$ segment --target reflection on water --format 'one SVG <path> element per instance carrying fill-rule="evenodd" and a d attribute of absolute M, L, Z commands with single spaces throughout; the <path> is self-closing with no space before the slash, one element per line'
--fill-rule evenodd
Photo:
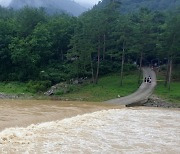
<path fill-rule="evenodd" d="M 151 153 L 176 154 L 180 153 L 180 110 L 170 110 L 146 108 L 123 108 L 121 109 L 113 109 L 105 110 L 64 119 L 62 120 L 43 123 L 29 126 L 25 128 L 9 128 L 1 132 L 0 133 L 0 153 L 6 153 L 6 152 L 15 154 L 24 153 L 54 153 L 52 154 L 61 153 L 134 153 Z M 46 111 L 50 113 L 55 110 L 54 109 Z M 26 110 L 30 110 L 28 108 L 25 107 Z M 79 110 L 78 106 L 75 110 Z"/>

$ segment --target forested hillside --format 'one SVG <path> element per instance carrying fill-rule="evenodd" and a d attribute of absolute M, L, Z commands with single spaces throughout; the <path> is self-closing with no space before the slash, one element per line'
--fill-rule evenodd
<path fill-rule="evenodd" d="M 94 83 L 98 82 L 99 75 L 103 75 L 113 72 L 121 72 L 121 77 L 123 77 L 123 71 L 136 69 L 136 63 L 140 67 L 143 65 L 148 65 L 156 63 L 161 64 L 168 64 L 168 68 L 179 63 L 180 59 L 180 10 L 177 9 L 172 12 L 153 12 L 144 8 L 133 14 L 119 14 L 120 3 L 112 2 L 102 9 L 95 8 L 85 13 L 78 18 L 66 15 L 58 15 L 50 16 L 46 14 L 43 9 L 30 8 L 26 7 L 18 11 L 14 11 L 10 9 L 0 8 L 0 81 L 19 81 L 23 82 L 34 81 L 47 81 L 53 84 L 75 78 L 87 77 L 91 78 Z"/>
<path fill-rule="evenodd" d="M 120 10 L 121 12 L 125 13 L 129 13 L 138 11 L 140 8 L 144 7 L 149 9 L 153 11 L 160 11 L 171 10 L 175 9 L 180 5 L 180 1 L 178 0 L 114 0 L 115 2 L 119 2 L 121 3 Z M 112 0 L 104 0 L 96 7 L 101 8 L 107 6 Z"/>
<path fill-rule="evenodd" d="M 42 7 L 49 13 L 51 14 L 54 13 L 60 13 L 64 12 L 77 16 L 87 10 L 85 8 L 81 6 L 77 3 L 71 0 L 12 0 L 8 7 L 11 8 L 16 9 L 20 9 L 24 7 L 25 6 L 33 7 L 37 8 Z"/>

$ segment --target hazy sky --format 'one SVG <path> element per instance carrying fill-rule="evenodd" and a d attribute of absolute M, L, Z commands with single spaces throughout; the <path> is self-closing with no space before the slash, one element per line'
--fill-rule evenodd
<path fill-rule="evenodd" d="M 10 2 L 12 0 L 0 0 L 0 4 L 4 6 L 7 6 Z"/>
<path fill-rule="evenodd" d="M 98 3 L 100 0 L 73 0 L 80 3 L 85 3 L 93 5 Z"/>
<path fill-rule="evenodd" d="M 73 0 L 81 4 L 82 5 L 87 5 L 91 6 L 96 4 L 101 0 Z M 0 4 L 6 6 L 8 5 L 11 0 L 0 0 Z"/>

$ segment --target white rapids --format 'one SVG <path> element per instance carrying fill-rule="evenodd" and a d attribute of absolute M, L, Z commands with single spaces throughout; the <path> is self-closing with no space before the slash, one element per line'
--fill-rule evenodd
<path fill-rule="evenodd" d="M 117 109 L 105 110 L 77 116 L 59 121 L 48 122 L 30 126 L 26 128 L 9 128 L 0 132 L 0 153 L 5 154 L 19 154 L 23 153 L 28 154 L 40 154 L 75 153 L 102 153 L 104 154 L 119 153 L 137 154 L 144 153 L 180 154 L 180 110 L 174 110 L 156 109 L 148 108 L 125 108 L 123 109 Z"/>

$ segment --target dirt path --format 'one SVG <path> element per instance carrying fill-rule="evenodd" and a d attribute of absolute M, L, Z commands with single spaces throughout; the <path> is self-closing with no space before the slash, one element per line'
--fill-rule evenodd
<path fill-rule="evenodd" d="M 141 103 L 141 102 L 145 102 L 149 97 L 152 93 L 156 85 L 156 75 L 154 71 L 149 68 L 143 68 L 143 80 L 145 76 L 146 77 L 149 77 L 149 75 L 152 79 L 152 83 L 147 83 L 143 82 L 137 91 L 134 93 L 125 97 L 120 98 L 116 99 L 113 99 L 105 102 L 108 103 L 120 105 L 124 105 L 129 106 Z"/>

